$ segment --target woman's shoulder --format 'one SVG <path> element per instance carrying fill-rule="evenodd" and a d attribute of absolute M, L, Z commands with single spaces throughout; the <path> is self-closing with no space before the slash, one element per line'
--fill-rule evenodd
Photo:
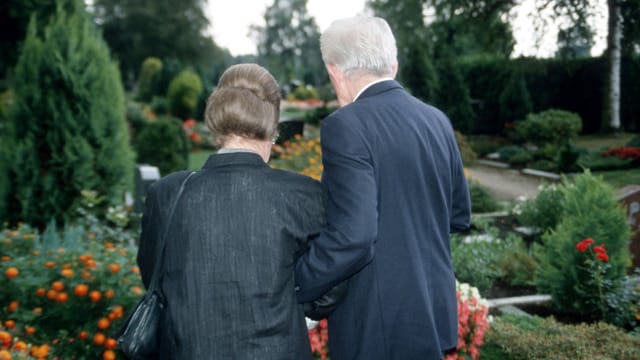
<path fill-rule="evenodd" d="M 273 180 L 279 183 L 285 184 L 288 186 L 298 187 L 301 189 L 307 189 L 310 191 L 320 191 L 321 186 L 319 181 L 308 176 L 288 170 L 271 168 L 269 171 L 272 175 Z"/>

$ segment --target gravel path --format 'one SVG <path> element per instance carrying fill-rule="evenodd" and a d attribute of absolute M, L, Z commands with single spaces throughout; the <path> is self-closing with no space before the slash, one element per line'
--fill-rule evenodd
<path fill-rule="evenodd" d="M 467 168 L 472 178 L 479 181 L 481 185 L 485 186 L 489 191 L 493 195 L 500 201 L 511 201 L 516 199 L 520 196 L 524 196 L 529 199 L 536 196 L 539 186 L 544 182 L 548 183 L 552 181 L 535 176 L 522 174 L 519 170 L 498 168 L 497 167 L 476 163 L 474 166 Z"/>

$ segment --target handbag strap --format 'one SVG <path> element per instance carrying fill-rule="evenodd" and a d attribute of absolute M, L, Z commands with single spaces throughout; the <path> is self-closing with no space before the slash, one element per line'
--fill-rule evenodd
<path fill-rule="evenodd" d="M 168 221 L 159 245 L 160 251 L 159 256 L 155 263 L 153 271 L 151 280 L 147 291 L 153 291 L 158 288 L 158 285 L 160 277 L 159 275 L 164 258 L 164 256 L 166 245 L 166 239 L 173 217 L 176 206 L 184 190 L 186 183 L 195 172 L 190 172 L 186 177 L 181 184 L 176 197 L 173 203 L 169 214 Z"/>

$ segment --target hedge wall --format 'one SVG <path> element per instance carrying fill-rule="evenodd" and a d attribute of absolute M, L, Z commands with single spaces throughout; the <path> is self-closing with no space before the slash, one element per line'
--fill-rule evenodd
<path fill-rule="evenodd" d="M 501 111 L 501 99 L 504 89 L 511 88 L 508 83 L 518 71 L 523 76 L 534 113 L 554 108 L 578 113 L 583 120 L 583 133 L 593 133 L 602 129 L 604 107 L 606 99 L 606 79 L 608 75 L 605 57 L 570 60 L 523 58 L 512 60 L 489 60 L 485 59 L 461 64 L 461 69 L 470 91 L 476 117 L 473 133 L 500 133 L 505 123 L 520 120 L 516 119 L 506 118 L 507 114 L 519 113 L 516 108 L 509 111 Z M 622 61 L 621 88 L 621 120 L 622 128 L 629 131 L 638 131 L 640 127 L 640 58 L 627 58 Z"/>

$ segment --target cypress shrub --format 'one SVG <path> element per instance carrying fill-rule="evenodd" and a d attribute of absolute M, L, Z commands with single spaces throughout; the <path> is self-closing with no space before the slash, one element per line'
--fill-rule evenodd
<path fill-rule="evenodd" d="M 616 291 L 615 285 L 624 277 L 631 262 L 628 246 L 630 231 L 626 218 L 626 211 L 618 202 L 613 189 L 599 177 L 593 175 L 588 171 L 576 177 L 572 183 L 565 177 L 561 189 L 563 195 L 562 208 L 562 216 L 555 229 L 543 234 L 543 245 L 534 246 L 534 251 L 539 261 L 539 266 L 535 275 L 537 288 L 542 293 L 551 294 L 553 306 L 559 311 L 587 316 L 607 316 L 606 312 L 598 314 L 599 306 L 605 300 L 601 297 L 614 295 Z M 585 264 L 585 253 L 577 250 L 576 244 L 587 238 L 594 239 L 594 245 L 604 244 L 609 260 L 605 263 L 600 263 L 602 271 L 599 275 L 602 287 L 601 289 L 589 285 L 594 279 L 592 272 L 600 265 L 589 266 Z"/>
<path fill-rule="evenodd" d="M 10 189 L 8 216 L 10 221 L 23 221 L 42 228 L 52 219 L 61 222 L 73 218 L 75 210 L 81 201 L 81 189 L 97 189 L 105 199 L 105 206 L 122 203 L 124 193 L 132 187 L 134 165 L 124 115 L 124 93 L 117 64 L 111 61 L 108 48 L 85 11 L 83 2 L 75 0 L 60 3 L 55 14 L 42 33 L 38 33 L 35 21 L 31 22 L 13 78 L 14 102 L 9 118 L 14 134 L 15 143 L 9 165 Z"/>
<path fill-rule="evenodd" d="M 144 102 L 150 102 L 154 95 L 159 93 L 158 85 L 162 68 L 162 62 L 160 59 L 153 57 L 149 57 L 142 63 L 138 81 L 137 100 Z"/>
<path fill-rule="evenodd" d="M 137 162 L 152 165 L 157 167 L 163 176 L 175 171 L 188 169 L 188 155 L 190 148 L 190 144 L 179 119 L 165 116 L 157 119 L 151 122 L 140 131 L 136 138 L 135 148 L 137 153 Z"/>
<path fill-rule="evenodd" d="M 526 81 L 520 72 L 514 72 L 507 83 L 499 98 L 500 114 L 499 113 L 501 119 L 506 122 L 511 122 L 523 119 L 532 111 L 532 105 L 530 95 L 526 85 Z"/>
<path fill-rule="evenodd" d="M 178 74 L 171 82 L 168 89 L 167 95 L 169 102 L 169 110 L 172 115 L 182 119 L 186 119 L 194 116 L 198 105 L 198 101 L 203 90 L 203 85 L 199 76 L 191 70 L 187 69 Z"/>
<path fill-rule="evenodd" d="M 0 222 L 6 217 L 7 205 L 7 196 L 10 190 L 10 183 L 8 171 L 8 167 L 13 146 L 13 142 L 14 138 L 11 124 L 8 122 L 7 115 L 12 96 L 10 91 L 5 91 L 0 96 L 0 135 L 1 139 L 0 144 Z"/>

